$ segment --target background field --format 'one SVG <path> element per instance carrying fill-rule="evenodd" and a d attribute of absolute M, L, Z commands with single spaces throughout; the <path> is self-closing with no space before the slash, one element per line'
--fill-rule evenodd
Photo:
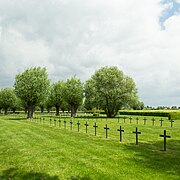
<path fill-rule="evenodd" d="M 171 128 L 167 117 L 162 117 L 164 122 L 162 128 L 159 121 L 161 117 L 155 117 L 156 121 L 154 126 L 152 126 L 152 117 L 147 117 L 146 125 L 144 125 L 143 117 L 138 116 L 140 122 L 136 122 L 136 116 L 130 116 L 133 118 L 131 125 L 128 115 L 124 123 L 123 115 L 118 122 L 118 118 L 111 119 L 101 118 L 73 118 L 75 119 L 65 118 L 57 119 L 53 117 L 44 116 L 44 123 L 42 115 L 40 120 L 40 116 L 36 116 L 39 120 L 26 120 L 24 115 L 0 116 L 0 179 L 88 179 L 180 179 L 180 121 L 176 120 Z M 171 137 L 167 142 L 167 151 L 163 152 L 163 139 L 158 135 L 163 134 L 164 128 Z M 139 137 L 139 145 L 135 145 L 135 134 L 131 133 L 137 128 L 142 133 Z M 123 134 L 123 142 L 119 142 L 119 133 L 118 131 L 120 124 L 125 131 Z M 107 123 L 110 129 L 106 140 L 105 136 L 105 132 L 104 128 Z M 97 136 L 94 136 L 94 130 L 93 126 L 95 122 L 98 126 L 97 131 Z M 86 135 L 85 124 L 86 120 L 89 123 L 88 132 Z M 80 122 L 80 132 L 77 131 L 77 125 L 78 119 Z M 73 120 L 73 130 L 70 129 L 70 120 Z M 57 124 L 54 128 L 54 119 L 56 119 Z M 66 119 L 66 128 L 64 128 L 64 121 Z M 61 119 L 61 126 L 60 128 L 58 122 Z M 50 127 L 50 117 L 53 121 Z"/>

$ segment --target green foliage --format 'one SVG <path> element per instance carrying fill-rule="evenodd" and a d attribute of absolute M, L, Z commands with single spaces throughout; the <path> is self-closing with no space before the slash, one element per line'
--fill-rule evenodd
<path fill-rule="evenodd" d="M 79 79 L 75 76 L 70 79 L 69 78 L 65 84 L 64 95 L 64 97 L 66 102 L 67 102 L 71 109 L 71 116 L 74 117 L 78 108 L 78 107 L 82 105 L 83 97 L 83 85 L 80 80 L 81 79 Z"/>
<path fill-rule="evenodd" d="M 26 104 L 28 108 L 28 118 L 31 118 L 33 115 L 33 110 L 37 104 L 38 105 L 44 98 L 46 98 L 49 88 L 50 82 L 48 79 L 48 75 L 46 71 L 46 68 L 34 67 L 35 68 L 26 69 L 23 73 L 16 75 L 14 86 L 15 87 L 15 91 L 18 97 L 22 100 L 23 104 Z"/>
<path fill-rule="evenodd" d="M 95 72 L 95 74 L 86 82 L 85 89 L 86 102 L 85 107 L 87 107 L 87 105 L 92 108 L 93 107 L 104 110 L 108 117 L 113 117 L 117 115 L 118 110 L 122 108 L 123 107 L 131 107 L 137 100 L 138 102 L 137 90 L 134 82 L 133 79 L 123 74 L 122 70 L 121 72 L 117 67 L 103 67 Z"/>
<path fill-rule="evenodd" d="M 17 100 L 17 98 L 15 94 L 14 89 L 10 88 L 5 88 L 1 90 L 0 93 L 0 105 L 4 110 L 6 115 L 7 113 L 8 108 L 12 108 L 16 106 Z"/>
<path fill-rule="evenodd" d="M 175 111 L 177 112 L 170 112 L 169 115 L 169 119 L 173 119 L 171 120 L 175 119 L 179 119 L 180 121 L 180 111 Z"/>
<path fill-rule="evenodd" d="M 64 99 L 64 94 L 63 94 L 65 86 L 65 83 L 63 81 L 59 81 L 57 82 L 52 84 L 51 88 L 50 97 L 51 101 L 54 107 L 55 105 L 56 109 L 56 114 L 58 117 L 60 109 L 60 108 L 63 103 Z"/>

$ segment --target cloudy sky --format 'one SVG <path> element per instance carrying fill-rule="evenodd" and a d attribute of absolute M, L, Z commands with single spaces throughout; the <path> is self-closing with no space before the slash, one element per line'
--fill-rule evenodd
<path fill-rule="evenodd" d="M 155 106 L 165 105 L 170 106 L 175 105 L 180 106 L 180 0 L 0 0 L 0 88 L 13 86 L 15 75 L 30 67 L 37 66 L 47 67 L 48 74 L 52 82 L 60 80 L 65 80 L 76 74 L 84 83 L 97 69 L 103 66 L 116 66 L 126 74 L 132 77 L 136 83 L 139 93 L 139 97 L 146 105 Z"/>

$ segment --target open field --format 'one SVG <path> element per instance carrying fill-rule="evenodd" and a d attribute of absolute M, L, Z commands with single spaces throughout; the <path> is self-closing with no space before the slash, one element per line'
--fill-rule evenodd
<path fill-rule="evenodd" d="M 85 179 L 141 179 L 180 179 L 180 120 L 176 120 L 170 128 L 170 123 L 165 117 L 161 128 L 160 124 L 160 117 L 157 117 L 153 127 L 151 117 L 147 117 L 146 125 L 144 125 L 144 117 L 140 117 L 137 125 L 136 116 L 130 116 L 133 118 L 131 124 L 129 118 L 124 121 L 123 117 L 117 119 L 96 118 L 92 119 L 72 119 L 73 123 L 71 131 L 70 122 L 71 119 L 66 118 L 66 126 L 62 117 L 60 125 L 58 119 L 56 119 L 56 127 L 54 127 L 54 117 L 51 117 L 52 121 L 50 127 L 50 118 L 46 116 L 44 121 L 39 119 L 35 121 L 25 120 L 24 116 L 16 115 L 11 115 L 7 116 L 0 116 L 0 179 Z M 167 135 L 172 136 L 167 141 L 167 152 L 163 151 L 163 138 L 159 136 L 167 129 Z M 132 133 L 137 126 L 141 133 L 139 136 L 139 144 L 135 145 L 135 134 Z M 122 142 L 119 142 L 119 130 L 120 124 L 125 132 L 123 133 Z M 106 138 L 104 128 L 107 123 L 109 129 L 108 134 L 108 138 Z M 97 127 L 97 136 L 95 136 L 95 130 L 93 126 L 96 121 Z M 80 121 L 80 128 L 79 133 L 77 125 L 78 120 Z M 86 132 L 86 121 L 89 123 L 87 134 Z"/>

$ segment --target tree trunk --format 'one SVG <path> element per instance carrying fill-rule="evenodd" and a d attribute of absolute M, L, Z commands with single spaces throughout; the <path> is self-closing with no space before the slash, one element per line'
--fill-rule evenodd
<path fill-rule="evenodd" d="M 5 111 L 4 114 L 7 115 L 7 110 L 9 109 L 5 108 L 4 111 Z"/>
<path fill-rule="evenodd" d="M 48 114 L 49 114 L 51 110 L 51 107 L 49 107 L 47 108 Z"/>
<path fill-rule="evenodd" d="M 59 110 L 60 112 L 60 106 L 56 106 L 56 116 L 59 116 L 60 115 Z"/>
<path fill-rule="evenodd" d="M 45 112 L 44 111 L 44 107 L 43 106 L 39 107 L 41 108 L 41 113 Z"/>
<path fill-rule="evenodd" d="M 33 110 L 34 110 L 33 106 L 29 106 L 28 109 L 27 118 L 33 118 Z"/>
<path fill-rule="evenodd" d="M 75 117 L 76 111 L 76 109 L 74 105 L 71 105 L 71 117 Z"/>

